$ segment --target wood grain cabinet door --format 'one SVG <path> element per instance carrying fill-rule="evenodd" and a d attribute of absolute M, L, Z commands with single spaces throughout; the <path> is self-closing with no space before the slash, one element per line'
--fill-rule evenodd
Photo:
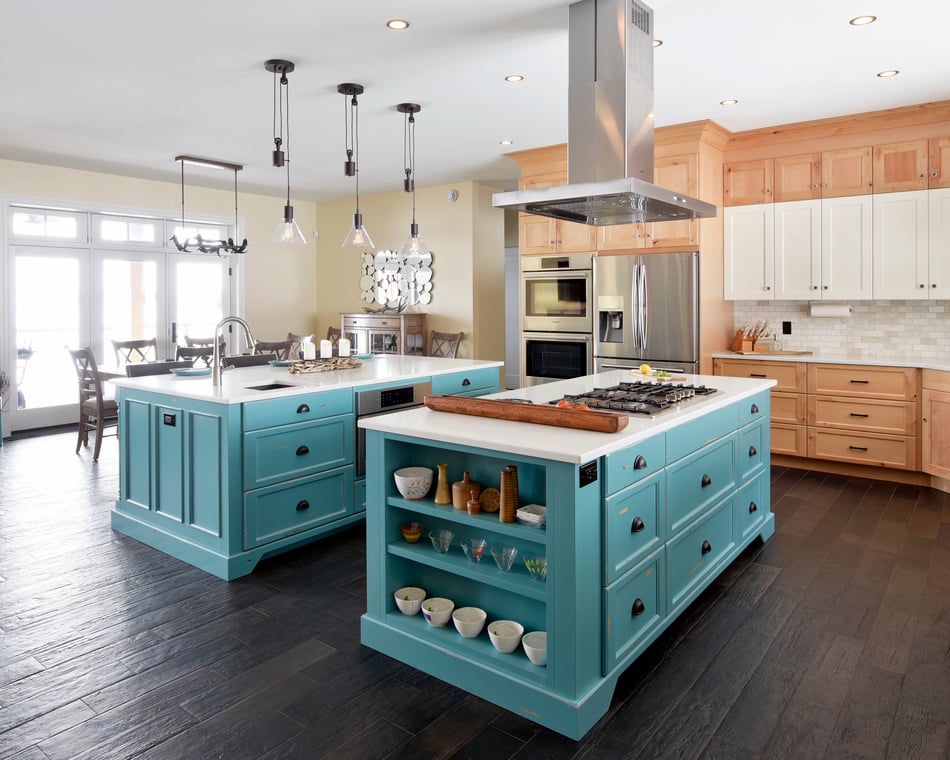
<path fill-rule="evenodd" d="M 725 164 L 723 168 L 724 188 L 723 202 L 724 206 L 731 206 L 767 203 L 772 201 L 773 159 L 761 159 L 759 160 L 736 162 Z"/>
<path fill-rule="evenodd" d="M 873 146 L 873 189 L 875 194 L 927 189 L 928 185 L 928 140 L 922 139 L 913 141 Z"/>
<path fill-rule="evenodd" d="M 775 158 L 773 167 L 774 197 L 775 202 L 817 199 L 821 197 L 821 153 L 812 153 L 803 155 Z"/>
<path fill-rule="evenodd" d="M 929 139 L 929 188 L 950 188 L 950 137 Z"/>
<path fill-rule="evenodd" d="M 822 152 L 822 198 L 828 198 L 868 194 L 872 193 L 872 150 L 870 146 Z"/>

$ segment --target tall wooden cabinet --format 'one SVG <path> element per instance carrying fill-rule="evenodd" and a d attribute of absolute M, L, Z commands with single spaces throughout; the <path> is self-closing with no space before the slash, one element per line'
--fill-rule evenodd
<path fill-rule="evenodd" d="M 921 469 L 926 473 L 950 480 L 950 372 L 923 369 L 922 374 L 922 462 Z"/>
<path fill-rule="evenodd" d="M 341 318 L 341 327 L 343 336 L 350 340 L 352 350 L 357 353 L 400 354 L 425 355 L 427 335 L 426 328 L 426 313 L 404 313 L 398 314 L 376 313 L 342 313 Z"/>

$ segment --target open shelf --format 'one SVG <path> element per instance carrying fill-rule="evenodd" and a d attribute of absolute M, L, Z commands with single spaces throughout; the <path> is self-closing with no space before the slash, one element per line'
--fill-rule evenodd
<path fill-rule="evenodd" d="M 509 536 L 522 541 L 545 545 L 547 541 L 547 529 L 524 525 L 520 523 L 501 523 L 497 513 L 480 513 L 472 516 L 465 510 L 456 509 L 451 505 L 438 505 L 430 500 L 410 500 L 392 496 L 387 498 L 388 505 L 411 511 L 420 515 L 426 515 L 481 531 L 488 531 Z M 539 546 L 538 553 L 544 553 L 544 549 Z"/>

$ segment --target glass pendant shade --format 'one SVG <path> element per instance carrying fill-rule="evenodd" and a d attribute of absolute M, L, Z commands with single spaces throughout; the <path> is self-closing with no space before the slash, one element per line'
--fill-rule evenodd
<path fill-rule="evenodd" d="M 306 244 L 306 239 L 293 217 L 293 207 L 288 205 L 284 209 L 284 217 L 276 226 L 272 238 L 272 242 L 286 244 Z"/>
<path fill-rule="evenodd" d="M 353 217 L 353 223 L 344 240 L 341 247 L 345 248 L 364 249 L 374 249 L 374 244 L 368 232 L 362 224 L 362 215 L 356 212 Z"/>
<path fill-rule="evenodd" d="M 424 256 L 427 254 L 431 255 L 429 248 L 419 234 L 418 224 L 414 222 L 410 226 L 410 234 L 400 251 L 400 255 L 407 256 L 411 255 L 418 256 Z"/>

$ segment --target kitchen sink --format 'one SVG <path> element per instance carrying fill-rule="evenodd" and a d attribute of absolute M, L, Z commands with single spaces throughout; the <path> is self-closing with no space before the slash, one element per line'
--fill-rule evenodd
<path fill-rule="evenodd" d="M 287 383 L 277 382 L 273 382 L 254 386 L 246 386 L 245 388 L 249 390 L 267 391 L 288 388 L 293 388 L 297 385 Z"/>

